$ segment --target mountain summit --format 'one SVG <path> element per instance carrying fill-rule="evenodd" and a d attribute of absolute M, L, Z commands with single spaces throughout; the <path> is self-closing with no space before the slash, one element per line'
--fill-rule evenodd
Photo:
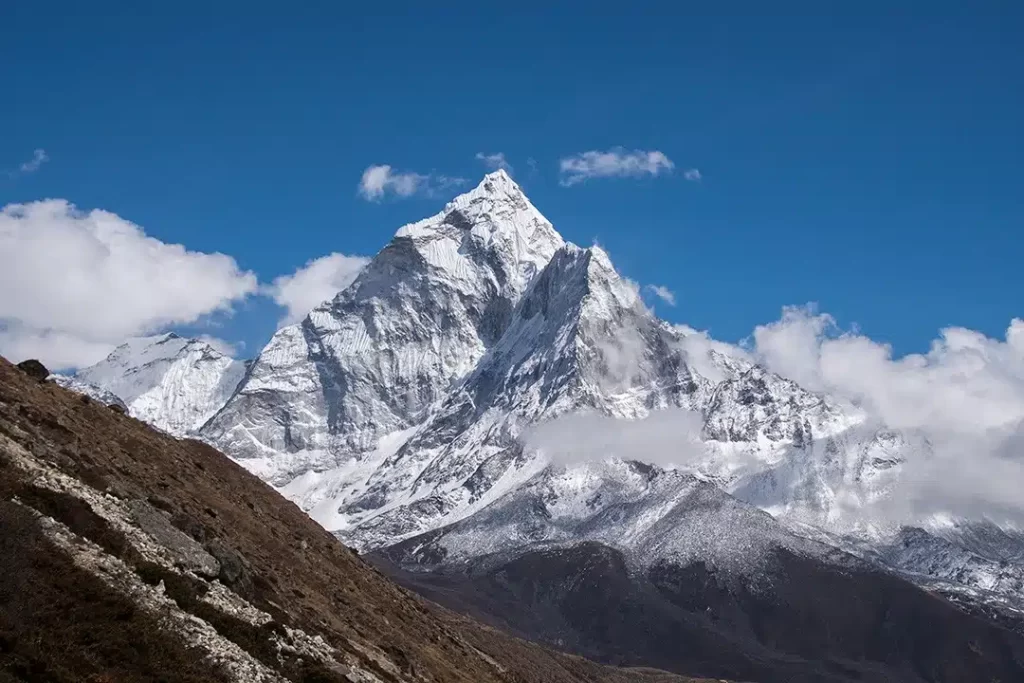
<path fill-rule="evenodd" d="M 501 337 L 523 292 L 564 242 L 505 172 L 488 174 L 476 188 L 456 198 L 434 217 L 402 227 L 348 288 L 312 311 L 301 323 L 279 330 L 257 359 L 234 395 L 201 433 L 236 458 L 248 460 L 253 469 L 280 485 L 310 470 L 361 462 L 380 447 L 381 438 L 416 427 Z"/>

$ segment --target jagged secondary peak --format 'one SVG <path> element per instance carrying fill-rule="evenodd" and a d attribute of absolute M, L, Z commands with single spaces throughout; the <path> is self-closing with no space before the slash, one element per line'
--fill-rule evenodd
<path fill-rule="evenodd" d="M 590 407 L 622 417 L 641 417 L 648 408 L 677 404 L 677 392 L 690 390 L 689 374 L 673 335 L 642 303 L 636 284 L 618 274 L 606 252 L 597 245 L 586 248 L 568 245 L 558 252 L 524 298 L 510 329 L 494 352 L 495 361 L 504 352 L 504 360 L 517 369 L 506 376 L 536 375 L 536 363 L 547 369 L 544 374 L 546 402 L 556 413 Z M 554 377 L 562 378 L 563 391 L 552 391 Z M 543 325 L 533 319 L 540 314 Z"/>
<path fill-rule="evenodd" d="M 164 365 L 173 361 L 190 352 L 217 360 L 227 357 L 206 342 L 196 339 L 184 338 L 172 332 L 158 335 L 130 338 L 113 350 L 105 359 L 94 365 L 77 371 L 76 377 L 111 391 L 129 403 L 150 388 L 151 382 L 141 381 L 143 377 L 161 375 L 165 369 Z"/>
<path fill-rule="evenodd" d="M 583 248 L 568 242 L 555 253 L 548 265 L 535 281 L 525 296 L 518 314 L 519 319 L 529 320 L 539 313 L 548 318 L 570 315 L 574 317 L 584 316 L 607 320 L 615 317 L 618 311 L 642 306 L 636 287 L 617 273 L 606 252 L 598 246 Z"/>
<path fill-rule="evenodd" d="M 197 339 L 185 338 L 173 333 L 129 339 L 96 365 L 78 371 L 75 376 L 79 380 L 110 392 L 122 400 L 132 415 L 176 435 L 183 435 L 195 431 L 220 408 L 231 394 L 244 374 L 245 365 L 220 352 L 207 342 Z"/>

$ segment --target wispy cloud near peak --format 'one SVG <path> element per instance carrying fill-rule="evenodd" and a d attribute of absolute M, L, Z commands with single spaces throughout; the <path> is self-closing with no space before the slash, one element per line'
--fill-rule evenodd
<path fill-rule="evenodd" d="M 647 285 L 646 288 L 649 292 L 656 296 L 670 306 L 676 306 L 676 298 L 674 292 L 662 285 Z"/>
<path fill-rule="evenodd" d="M 433 173 L 423 174 L 411 171 L 397 171 L 388 164 L 368 166 L 363 173 L 358 188 L 360 196 L 369 201 L 379 202 L 387 196 L 407 198 L 419 195 L 432 196 L 441 191 L 462 185 L 468 182 L 465 178 L 448 176 Z"/>
<path fill-rule="evenodd" d="M 628 150 L 621 147 L 617 147 L 604 151 L 593 150 L 560 159 L 560 183 L 564 186 L 571 186 L 595 178 L 618 178 L 652 176 L 670 173 L 676 165 L 662 151 Z"/>
<path fill-rule="evenodd" d="M 476 159 L 484 163 L 487 168 L 491 170 L 503 169 L 511 175 L 513 172 L 513 168 L 508 162 L 503 152 L 498 152 L 490 154 L 479 152 L 475 156 Z"/>
<path fill-rule="evenodd" d="M 44 149 L 38 148 L 33 151 L 32 158 L 22 163 L 15 169 L 6 172 L 9 177 L 14 178 L 20 175 L 25 175 L 35 173 L 41 168 L 43 164 L 49 161 L 49 157 Z"/>

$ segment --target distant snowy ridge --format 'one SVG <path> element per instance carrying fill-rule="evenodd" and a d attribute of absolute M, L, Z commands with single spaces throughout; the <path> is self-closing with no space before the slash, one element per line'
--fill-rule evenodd
<path fill-rule="evenodd" d="M 193 434 L 224 405 L 245 373 L 245 363 L 232 359 L 201 340 L 184 338 L 169 333 L 150 337 L 133 338 L 118 347 L 103 361 L 77 372 L 69 388 L 78 390 L 81 383 L 101 388 L 120 399 L 131 415 L 177 436 Z"/>

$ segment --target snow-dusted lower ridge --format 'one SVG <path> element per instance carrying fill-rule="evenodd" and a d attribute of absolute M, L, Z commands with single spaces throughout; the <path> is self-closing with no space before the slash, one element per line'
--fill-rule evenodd
<path fill-rule="evenodd" d="M 242 366 L 191 340 L 163 337 L 129 342 L 100 364 L 78 376 L 121 397 L 133 414 L 175 433 L 196 433 L 272 484 L 345 542 L 363 550 L 380 548 L 447 527 L 446 553 L 492 552 L 501 545 L 613 539 L 618 533 L 636 536 L 626 550 L 650 559 L 663 552 L 721 553 L 738 543 L 756 560 L 758 535 L 695 546 L 689 534 L 737 515 L 754 528 L 773 515 L 770 536 L 789 549 L 811 537 L 910 576 L 991 595 L 1017 592 L 1024 548 L 1017 535 L 925 529 L 926 538 L 912 536 L 890 517 L 873 514 L 893 502 L 895 487 L 910 457 L 929 458 L 932 446 L 921 434 L 891 429 L 837 398 L 819 394 L 656 318 L 601 248 L 567 244 L 504 171 L 497 171 L 432 217 L 403 227 L 346 289 L 312 311 L 302 322 L 279 330 L 242 376 Z M 628 529 L 607 524 L 605 532 L 573 511 L 560 523 L 557 511 L 583 504 L 604 510 L 610 495 L 639 516 Z M 628 465 L 602 465 L 608 462 L 650 461 L 672 468 L 641 486 Z M 612 439 L 612 419 L 638 421 L 631 440 Z M 690 505 L 712 494 L 726 496 L 713 508 Z M 532 518 L 535 500 L 542 500 L 551 517 Z M 958 520 L 959 529 L 978 529 L 977 520 Z M 582 413 L 594 419 L 576 423 L 569 417 Z"/>
<path fill-rule="evenodd" d="M 549 467 L 471 517 L 392 547 L 387 553 L 404 565 L 428 568 L 440 565 L 453 565 L 488 556 L 504 559 L 528 550 L 569 545 L 585 541 L 598 542 L 623 552 L 634 569 L 648 568 L 657 562 L 671 561 L 683 567 L 698 561 L 718 571 L 746 576 L 755 574 L 775 547 L 821 559 L 835 554 L 831 547 L 794 534 L 765 512 L 734 499 L 713 484 L 690 475 L 632 461 L 609 460 L 604 462 Z"/>
<path fill-rule="evenodd" d="M 61 374 L 52 374 L 48 377 L 48 381 L 51 381 L 67 389 L 86 396 L 107 406 L 114 405 L 127 410 L 127 407 L 119 396 L 99 386 L 81 380 L 75 377 Z"/>
<path fill-rule="evenodd" d="M 245 373 L 245 363 L 232 359 L 201 340 L 184 338 L 172 333 L 149 337 L 133 338 L 118 347 L 103 361 L 78 371 L 72 380 L 56 380 L 69 388 L 88 394 L 91 387 L 101 389 L 118 398 L 133 416 L 177 436 L 194 433 L 223 406 Z"/>

